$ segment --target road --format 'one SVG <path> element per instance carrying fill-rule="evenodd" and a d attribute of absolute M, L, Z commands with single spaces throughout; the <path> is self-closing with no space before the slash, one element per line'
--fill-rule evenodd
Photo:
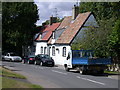
<path fill-rule="evenodd" d="M 113 79 L 106 76 L 101 76 L 85 75 L 81 75 L 80 73 L 72 72 L 74 71 L 68 72 L 67 72 L 61 67 L 45 67 L 37 65 L 23 64 L 19 62 L 2 62 L 2 65 L 5 66 L 9 67 L 14 71 L 21 74 L 26 76 L 29 82 L 31 82 L 31 83 L 43 86 L 45 88 L 118 88 L 118 81 L 117 79 Z"/>

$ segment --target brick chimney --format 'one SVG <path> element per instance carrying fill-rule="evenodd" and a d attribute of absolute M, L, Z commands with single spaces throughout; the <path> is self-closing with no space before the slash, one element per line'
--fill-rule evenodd
<path fill-rule="evenodd" d="M 75 19 L 79 13 L 79 6 L 74 5 L 74 7 L 72 9 L 72 19 L 75 20 Z"/>
<path fill-rule="evenodd" d="M 42 22 L 42 26 L 45 26 L 46 25 L 45 21 L 43 24 Z"/>
<path fill-rule="evenodd" d="M 57 17 L 55 17 L 51 16 L 50 19 L 50 23 L 49 21 L 50 25 L 52 25 L 52 24 L 57 22 Z"/>

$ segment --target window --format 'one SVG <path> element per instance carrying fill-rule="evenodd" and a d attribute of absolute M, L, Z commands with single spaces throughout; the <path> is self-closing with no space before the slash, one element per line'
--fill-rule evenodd
<path fill-rule="evenodd" d="M 50 55 L 51 47 L 49 47 L 48 51 L 48 55 Z"/>
<path fill-rule="evenodd" d="M 53 31 L 52 35 L 52 39 L 55 39 L 55 32 Z"/>
<path fill-rule="evenodd" d="M 63 57 L 66 57 L 66 47 L 63 47 Z"/>
<path fill-rule="evenodd" d="M 47 47 L 44 47 L 44 54 L 47 54 Z"/>
<path fill-rule="evenodd" d="M 52 55 L 55 56 L 55 47 L 53 45 L 52 50 Z"/>
<path fill-rule="evenodd" d="M 36 50 L 36 46 L 33 46 L 33 52 L 37 51 Z"/>
<path fill-rule="evenodd" d="M 43 47 L 41 47 L 41 54 L 43 54 Z"/>
<path fill-rule="evenodd" d="M 43 39 L 42 38 L 42 34 L 39 35 L 39 40 Z"/>

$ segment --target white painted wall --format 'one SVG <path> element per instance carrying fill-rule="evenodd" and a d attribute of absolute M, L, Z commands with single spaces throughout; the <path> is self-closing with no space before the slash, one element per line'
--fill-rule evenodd
<path fill-rule="evenodd" d="M 44 53 L 44 47 L 48 47 L 47 48 L 46 50 L 48 51 L 46 51 L 47 53 L 48 55 L 49 53 L 48 54 L 49 51 L 49 47 L 50 47 L 50 56 L 54 59 L 55 63 L 55 64 L 64 65 L 66 63 L 67 57 L 69 52 L 71 52 L 71 46 L 69 45 L 61 45 L 57 44 L 59 45 L 54 45 L 55 41 L 55 39 L 52 39 L 52 45 L 47 45 L 47 42 L 36 42 L 36 50 L 35 55 L 40 54 L 41 54 L 41 46 L 43 46 L 43 55 Z M 85 26 L 97 26 L 97 23 L 93 15 L 91 15 L 88 19 L 84 25 Z M 76 37 L 77 38 L 79 39 L 81 35 L 84 31 L 84 30 L 88 28 L 84 27 L 80 30 L 80 31 Z M 62 53 L 63 55 L 63 47 L 66 47 L 66 55 L 67 56 L 63 57 Z M 52 55 L 52 47 L 55 46 L 55 56 Z M 73 43 L 75 40 L 74 38 Z"/>
<path fill-rule="evenodd" d="M 65 62 L 68 55 L 68 52 L 71 51 L 71 47 L 68 45 L 49 45 L 49 47 L 51 47 L 50 51 L 50 55 L 54 60 L 56 65 L 59 64 L 60 65 L 64 65 L 64 61 Z M 66 47 L 66 56 L 64 58 L 63 55 L 63 47 Z M 55 56 L 52 55 L 52 47 L 55 46 Z"/>
<path fill-rule="evenodd" d="M 47 42 L 36 42 L 36 48 L 35 55 L 42 54 L 44 54 L 44 47 L 47 47 Z M 41 53 L 41 47 L 43 47 L 43 53 Z M 47 53 L 47 48 L 46 51 Z"/>

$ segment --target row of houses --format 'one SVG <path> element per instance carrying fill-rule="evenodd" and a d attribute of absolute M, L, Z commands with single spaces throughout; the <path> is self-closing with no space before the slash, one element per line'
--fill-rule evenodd
<path fill-rule="evenodd" d="M 48 54 L 54 59 L 55 63 L 55 64 L 64 65 L 64 63 L 68 55 L 68 54 L 72 49 L 71 47 L 73 43 L 80 39 L 84 35 L 84 31 L 87 30 L 88 27 L 96 27 L 97 25 L 97 23 L 95 19 L 93 14 L 90 12 L 83 13 L 79 13 L 79 9 L 78 6 L 73 5 L 75 6 L 72 9 L 72 16 L 68 16 L 64 17 L 63 21 L 58 23 L 56 20 L 57 18 L 52 16 L 51 18 L 50 16 L 50 24 L 48 25 L 44 25 L 44 23 L 40 31 L 40 32 L 35 35 L 34 45 L 35 49 L 34 51 L 35 55 L 40 54 Z"/>

